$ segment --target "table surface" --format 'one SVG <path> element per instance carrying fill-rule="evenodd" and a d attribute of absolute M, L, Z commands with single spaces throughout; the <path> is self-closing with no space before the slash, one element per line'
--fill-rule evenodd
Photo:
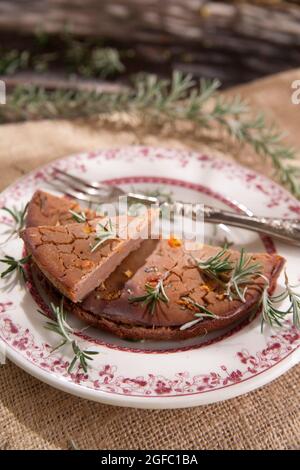
<path fill-rule="evenodd" d="M 108 406 L 71 396 L 40 382 L 27 374 L 8 361 L 0 370 L 0 448 L 15 449 L 68 449 L 73 441 L 80 449 L 300 449 L 300 390 L 299 386 L 300 372 L 299 365 L 269 385 L 243 396 L 220 403 L 191 409 L 177 410 L 141 410 Z M 165 128 L 159 132 L 126 123 L 120 115 L 109 120 L 93 122 L 43 121 L 4 125 L 0 126 L 0 188 L 4 188 L 11 182 L 39 165 L 72 153 L 100 148 L 139 144 L 184 148 L 208 151 L 224 158 L 231 158 L 227 147 L 220 141 L 217 150 L 210 148 L 209 139 L 201 143 L 195 134 L 185 133 L 181 135 Z M 288 133 L 287 140 L 300 150 L 300 136 L 299 127 L 300 107 L 291 103 L 291 82 L 300 78 L 300 68 L 234 89 L 244 96 L 259 110 L 263 110 Z M 241 162 L 269 174 L 269 169 L 248 150 L 237 156 Z"/>

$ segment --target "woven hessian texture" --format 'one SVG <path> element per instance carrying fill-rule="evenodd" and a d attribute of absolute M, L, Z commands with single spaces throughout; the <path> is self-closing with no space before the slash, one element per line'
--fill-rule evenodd
<path fill-rule="evenodd" d="M 300 449 L 300 389 L 299 385 L 300 373 L 299 365 L 272 383 L 259 390 L 228 401 L 212 405 L 182 410 L 139 410 L 107 406 L 77 398 L 52 388 L 31 377 L 8 361 L 0 370 L 0 448 L 15 449 L 67 449 L 72 441 L 82 449 Z M 135 144 L 142 144 L 202 150 L 210 150 L 190 134 L 176 139 L 176 134 L 152 132 L 120 125 L 113 122 L 98 124 L 41 121 L 42 122 L 0 126 L 0 185 L 2 189 L 21 175 L 43 163 L 78 151 Z M 243 87 L 239 90 L 258 108 L 267 110 L 271 118 L 275 118 L 282 128 L 290 132 L 289 141 L 300 148 L 300 134 L 299 129 L 300 107 L 290 104 L 291 82 L 300 77 L 300 70 L 265 79 Z M 220 150 L 217 154 L 226 156 L 226 152 Z M 251 159 L 248 154 L 248 165 Z"/>

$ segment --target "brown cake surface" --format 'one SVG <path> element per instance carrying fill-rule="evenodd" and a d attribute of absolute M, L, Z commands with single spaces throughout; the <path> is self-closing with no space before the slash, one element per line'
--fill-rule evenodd
<path fill-rule="evenodd" d="M 70 210 L 81 213 L 82 211 L 88 220 L 94 219 L 96 215 L 95 211 L 81 208 L 77 202 L 67 197 L 60 197 L 41 190 L 37 190 L 29 203 L 27 208 L 26 223 L 26 227 L 34 227 L 46 225 L 52 226 L 69 224 L 74 222 L 74 219 Z"/>
<path fill-rule="evenodd" d="M 106 282 L 88 296 L 81 305 L 76 306 L 74 312 L 80 317 L 92 324 L 103 327 L 108 322 L 114 322 L 114 333 L 127 338 L 146 339 L 177 339 L 195 336 L 233 324 L 243 317 L 247 317 L 257 307 L 265 281 L 261 278 L 255 279 L 255 283 L 247 288 L 246 303 L 239 300 L 230 300 L 224 293 L 224 289 L 216 282 L 208 279 L 194 264 L 191 254 L 197 258 L 206 259 L 220 251 L 220 247 L 205 246 L 196 252 L 185 252 L 183 247 L 171 247 L 167 240 L 145 241 L 137 253 L 132 253 L 111 275 Z M 259 263 L 261 267 L 261 272 L 270 280 L 270 291 L 274 290 L 278 276 L 284 263 L 283 258 L 277 255 L 260 254 L 249 254 L 252 263 Z M 133 302 L 129 299 L 145 295 L 145 284 L 155 285 L 158 279 L 164 276 L 164 290 L 170 302 L 158 302 L 154 314 L 141 302 Z M 184 325 L 196 319 L 195 313 L 199 313 L 199 308 L 195 306 L 195 302 L 203 306 L 219 318 L 205 319 L 187 329 L 180 329 Z M 234 251 L 229 251 L 231 261 L 236 261 L 241 253 Z"/>
<path fill-rule="evenodd" d="M 94 219 L 85 223 L 75 223 L 62 226 L 47 226 L 31 227 L 24 230 L 21 235 L 25 243 L 27 252 L 31 254 L 34 261 L 42 272 L 61 293 L 75 302 L 80 301 L 109 276 L 129 253 L 138 248 L 143 238 L 147 236 L 150 221 L 155 217 L 155 211 L 149 211 L 144 216 L 134 217 L 122 216 L 118 217 Z M 102 234 L 107 233 L 108 225 L 114 228 L 115 236 L 107 239 L 99 237 L 99 226 Z M 100 240 L 101 244 L 94 250 L 95 244 Z M 131 230 L 131 237 L 126 233 Z"/>
<path fill-rule="evenodd" d="M 199 250 L 192 252 L 185 250 L 182 244 L 172 243 L 168 240 L 145 240 L 123 256 L 111 272 L 104 283 L 97 283 L 97 287 L 79 304 L 66 299 L 68 310 L 89 324 L 126 339 L 176 340 L 190 338 L 229 326 L 248 316 L 257 310 L 264 282 L 262 278 L 257 277 L 247 291 L 244 302 L 237 300 L 229 300 L 220 284 L 208 278 L 195 266 L 194 259 L 206 259 L 220 251 L 221 247 L 204 246 Z M 41 227 L 35 232 L 37 237 L 34 246 L 33 259 L 39 269 L 48 277 L 43 281 L 53 300 L 60 301 L 62 288 L 57 285 L 58 271 L 62 274 L 63 282 L 74 283 L 73 275 L 81 276 L 85 269 L 80 263 L 93 260 L 86 256 L 87 248 L 90 244 L 90 234 L 82 234 L 84 224 L 72 224 L 76 233 L 69 232 L 69 227 Z M 269 281 L 271 293 L 275 288 L 278 276 L 284 264 L 284 259 L 276 254 L 259 253 L 246 255 L 251 257 L 251 263 L 260 263 L 262 272 Z M 162 276 L 168 303 L 160 302 L 152 313 L 143 302 L 133 302 L 132 298 L 145 295 L 145 284 L 154 286 Z M 40 223 L 42 219 L 50 226 L 65 222 L 64 216 L 57 218 L 50 210 L 49 217 L 40 210 L 33 219 L 29 217 L 28 222 L 33 221 Z M 194 306 L 195 302 L 215 314 L 217 318 L 204 318 L 196 324 L 183 328 L 196 319 L 195 314 L 200 310 Z M 48 270 L 49 260 L 52 256 L 53 277 L 48 275 L 36 255 L 39 250 L 40 243 L 49 245 L 43 255 Z M 70 238 L 76 237 L 77 252 L 83 244 L 86 249 L 75 259 L 70 251 L 71 242 L 64 239 L 67 232 Z M 60 256 L 53 256 L 52 243 L 62 246 L 65 261 L 61 263 Z M 232 263 L 240 256 L 239 252 L 228 250 Z M 106 255 L 112 252 L 115 246 L 112 240 L 106 247 Z M 81 265 L 74 270 L 70 269 L 77 262 Z M 26 236 L 25 240 L 28 249 L 30 239 Z M 81 208 L 77 206 L 76 211 L 81 212 Z"/>

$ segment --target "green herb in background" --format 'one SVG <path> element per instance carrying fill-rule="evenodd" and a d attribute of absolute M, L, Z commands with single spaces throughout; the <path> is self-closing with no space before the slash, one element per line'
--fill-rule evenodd
<path fill-rule="evenodd" d="M 28 50 L 20 51 L 13 49 L 8 51 L 4 51 L 0 49 L 0 74 L 12 75 L 18 71 L 24 70 L 24 69 L 28 68 L 29 64 L 30 54 Z"/>
<path fill-rule="evenodd" d="M 28 86 L 18 87 L 8 94 L 6 106 L 0 107 L 0 121 L 7 122 L 31 119 L 88 117 L 112 113 L 117 111 L 137 114 L 145 122 L 160 123 L 184 120 L 195 124 L 198 129 L 218 129 L 225 132 L 234 142 L 252 147 L 257 155 L 270 162 L 274 169 L 274 176 L 296 196 L 300 197 L 299 175 L 300 169 L 292 164 L 296 151 L 284 143 L 282 133 L 273 125 L 268 124 L 263 113 L 254 115 L 247 102 L 236 96 L 223 98 L 217 93 L 221 83 L 217 80 L 201 80 L 199 85 L 190 75 L 175 71 L 170 80 L 160 79 L 154 75 L 146 74 L 135 77 L 130 88 L 119 92 L 102 93 L 94 91 L 54 90 L 50 91 L 40 87 Z M 50 36 L 42 32 L 37 33 L 34 53 L 27 50 L 0 50 L 0 74 L 10 75 L 23 70 L 45 71 L 56 65 L 63 64 L 68 73 L 84 77 L 105 78 L 123 72 L 125 68 L 118 50 L 104 46 L 100 41 L 82 40 L 76 39 L 67 31 L 60 37 L 61 47 L 54 47 Z"/>
<path fill-rule="evenodd" d="M 0 121 L 4 122 L 33 119 L 50 118 L 69 118 L 98 116 L 116 112 L 126 112 L 138 116 L 146 122 L 161 123 L 182 120 L 192 122 L 200 128 L 211 129 L 216 127 L 221 131 L 225 131 L 234 142 L 252 147 L 258 155 L 267 161 L 271 162 L 274 169 L 274 176 L 296 196 L 300 198 L 299 169 L 291 164 L 296 155 L 295 150 L 284 144 L 282 133 L 273 126 L 268 126 L 262 113 L 254 118 L 247 103 L 238 97 L 226 98 L 220 97 L 217 91 L 220 85 L 218 80 L 201 80 L 198 88 L 191 75 L 185 75 L 180 72 L 174 72 L 171 80 L 164 80 L 152 75 L 144 75 L 135 79 L 132 87 L 127 90 L 113 93 L 102 93 L 94 91 L 66 91 L 60 90 L 50 91 L 32 86 L 15 88 L 12 93 L 8 94 L 6 106 L 0 107 Z"/>
<path fill-rule="evenodd" d="M 86 40 L 76 40 L 70 34 L 65 34 L 60 37 L 60 47 L 51 45 L 51 41 L 48 35 L 40 33 L 36 35 L 36 42 L 32 51 L 15 49 L 9 50 L 5 47 L 0 48 L 0 74 L 11 75 L 24 70 L 32 70 L 40 72 L 44 72 L 50 69 L 54 65 L 59 65 L 63 64 L 65 69 L 70 73 L 75 73 L 87 77 L 94 77 L 105 78 L 122 72 L 126 69 L 121 61 L 118 50 L 108 47 L 104 47 L 99 42 L 94 43 Z"/>

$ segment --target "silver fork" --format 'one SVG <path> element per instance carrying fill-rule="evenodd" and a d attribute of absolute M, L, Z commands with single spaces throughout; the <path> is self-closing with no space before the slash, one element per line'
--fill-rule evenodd
<path fill-rule="evenodd" d="M 266 234 L 295 245 L 300 246 L 300 221 L 296 219 L 287 219 L 260 217 L 245 213 L 237 213 L 221 209 L 206 205 L 200 205 L 195 209 L 192 204 L 186 207 L 183 202 L 177 201 L 173 203 L 166 202 L 160 203 L 158 198 L 146 196 L 138 193 L 126 192 L 117 186 L 112 186 L 100 183 L 95 181 L 89 182 L 77 176 L 72 175 L 60 169 L 56 168 L 53 174 L 55 182 L 51 181 L 50 184 L 57 189 L 74 198 L 90 204 L 95 204 L 115 202 L 119 196 L 126 196 L 130 202 L 138 202 L 149 205 L 158 203 L 160 207 L 168 209 L 173 214 L 182 214 L 184 211 L 184 216 L 190 216 L 195 220 L 199 220 L 199 215 L 204 217 L 205 222 L 228 225 L 246 229 L 257 232 Z M 190 207 L 190 213 L 187 212 L 187 207 Z"/>

